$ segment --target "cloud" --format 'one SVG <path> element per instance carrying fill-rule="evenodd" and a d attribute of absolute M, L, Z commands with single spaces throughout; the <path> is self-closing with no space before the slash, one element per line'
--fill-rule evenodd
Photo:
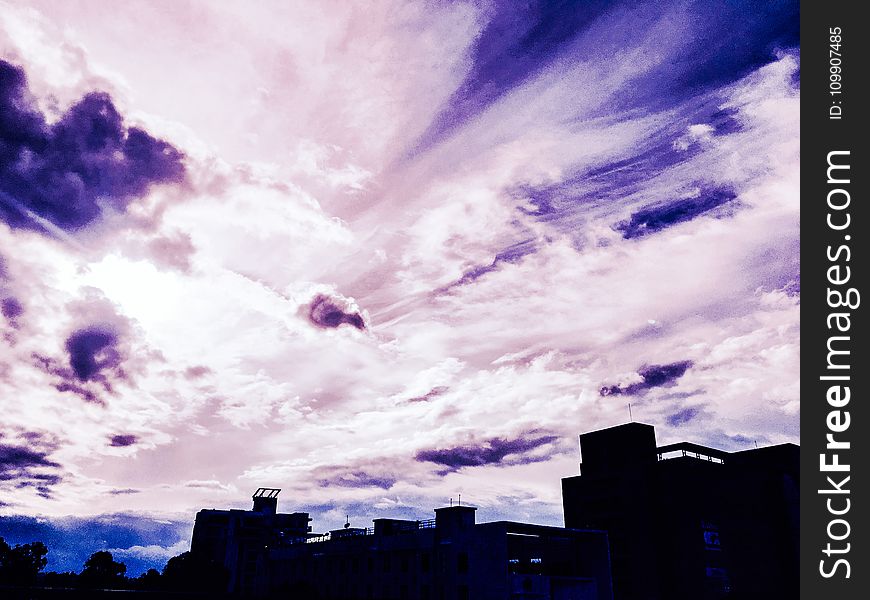
<path fill-rule="evenodd" d="M 138 437 L 136 435 L 128 434 L 117 434 L 110 437 L 110 446 L 115 447 L 124 447 L 129 446 L 134 444 L 138 441 Z"/>
<path fill-rule="evenodd" d="M 13 296 L 9 296 L 0 300 L 0 312 L 14 328 L 18 324 L 18 319 L 24 312 L 24 308 L 19 300 Z"/>
<path fill-rule="evenodd" d="M 17 488 L 32 487 L 43 498 L 51 498 L 51 488 L 61 483 L 63 478 L 58 472 L 62 465 L 49 459 L 49 452 L 22 446 L 0 443 L 0 485 L 10 482 Z"/>
<path fill-rule="evenodd" d="M 96 379 L 103 370 L 117 368 L 122 363 L 122 358 L 116 346 L 118 339 L 113 330 L 99 326 L 95 326 L 74 331 L 66 340 L 65 347 L 69 355 L 69 364 L 80 381 L 86 381 Z"/>
<path fill-rule="evenodd" d="M 348 324 L 360 330 L 365 330 L 365 322 L 360 314 L 347 299 L 335 298 L 318 293 L 311 302 L 308 309 L 309 320 L 314 324 L 323 328 L 336 328 L 344 324 Z"/>
<path fill-rule="evenodd" d="M 186 540 L 181 540 L 169 546 L 163 546 L 156 544 L 146 545 L 148 546 L 136 545 L 125 548 L 112 548 L 108 550 L 112 554 L 114 559 L 118 561 L 132 560 L 143 563 L 150 564 L 163 564 L 171 558 L 189 550 L 191 544 Z"/>
<path fill-rule="evenodd" d="M 202 365 L 195 365 L 197 366 L 192 366 L 185 369 L 184 374 L 185 378 L 192 380 L 196 380 L 214 373 L 209 367 Z"/>
<path fill-rule="evenodd" d="M 635 382 L 625 385 L 612 385 L 602 387 L 599 393 L 603 396 L 618 394 L 625 394 L 632 395 L 642 393 L 651 388 L 665 386 L 670 384 L 684 375 L 687 370 L 693 366 L 693 362 L 688 360 L 668 364 L 643 366 L 637 373 L 641 377 L 641 382 Z"/>
<path fill-rule="evenodd" d="M 45 372 L 55 377 L 54 388 L 61 392 L 71 392 L 90 403 L 105 405 L 101 392 L 114 393 L 114 382 L 129 378 L 123 368 L 125 353 L 122 342 L 114 325 L 103 322 L 103 324 L 89 325 L 76 329 L 68 335 L 64 343 L 68 367 L 61 364 L 58 359 L 34 351 L 31 356 L 33 364 Z"/>
<path fill-rule="evenodd" d="M 516 465 L 547 460 L 555 451 L 553 444 L 559 440 L 558 436 L 538 434 L 531 432 L 514 438 L 490 438 L 479 443 L 418 451 L 414 457 L 417 461 L 433 463 L 447 467 L 447 471 L 453 471 L 468 467 L 488 465 Z"/>
<path fill-rule="evenodd" d="M 698 216 L 709 213 L 715 209 L 735 199 L 736 195 L 731 190 L 707 190 L 702 192 L 696 197 L 683 199 L 652 206 L 647 206 L 632 214 L 628 220 L 618 223 L 614 228 L 620 231 L 625 239 L 631 239 L 657 232 L 669 227 L 692 220 Z"/>
<path fill-rule="evenodd" d="M 123 212 L 131 201 L 143 194 L 154 184 L 181 181 L 185 175 L 181 152 L 166 142 L 156 139 L 139 127 L 127 127 L 108 94 L 96 92 L 89 93 L 70 107 L 57 122 L 50 124 L 31 99 L 23 69 L 0 59 L 0 142 L 3 146 L 0 161 L 0 218 L 13 228 L 73 232 L 93 223 L 110 210 Z"/>
<path fill-rule="evenodd" d="M 612 111 L 678 102 L 705 89 L 735 81 L 770 61 L 778 49 L 793 47 L 798 45 L 797 2 L 783 2 L 760 10 L 749 0 L 737 2 L 711 1 L 677 6 L 652 2 L 632 3 L 629 9 L 621 3 L 597 1 L 587 3 L 582 10 L 568 10 L 564 3 L 552 0 L 534 0 L 518 8 L 511 3 L 494 2 L 486 12 L 484 26 L 468 52 L 469 68 L 464 79 L 436 117 L 422 138 L 422 147 L 438 142 L 503 97 L 549 69 L 566 69 L 562 62 L 599 56 L 618 57 L 629 38 L 616 33 L 657 30 L 660 57 L 676 39 L 684 52 L 695 56 L 695 60 L 653 61 L 646 55 L 647 68 L 627 82 L 626 91 L 608 108 Z M 715 11 L 716 19 L 708 17 Z"/>
<path fill-rule="evenodd" d="M 483 28 L 469 52 L 471 67 L 459 87 L 448 101 L 423 138 L 428 143 L 435 141 L 477 114 L 497 99 L 552 61 L 564 46 L 607 8 L 608 2 L 596 0 L 587 4 L 583 10 L 567 11 L 556 2 L 536 1 L 508 8 L 497 3 L 492 8 Z"/>
<path fill-rule="evenodd" d="M 702 409 L 698 407 L 687 407 L 667 416 L 667 424 L 673 427 L 678 427 L 687 423 L 688 423 L 697 417 L 702 411 Z"/>
<path fill-rule="evenodd" d="M 370 488 L 391 489 L 399 480 L 397 473 L 387 473 L 383 467 L 376 467 L 371 470 L 336 466 L 334 467 L 323 467 L 316 470 L 317 484 L 322 487 L 327 488 L 333 487 L 360 488 L 365 489 Z"/>

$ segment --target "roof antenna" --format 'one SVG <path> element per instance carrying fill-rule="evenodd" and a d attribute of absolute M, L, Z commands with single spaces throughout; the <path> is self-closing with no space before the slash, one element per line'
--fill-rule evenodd
<path fill-rule="evenodd" d="M 452 508 L 453 504 L 453 500 L 451 496 L 450 501 L 450 505 Z"/>
<path fill-rule="evenodd" d="M 628 403 L 628 407 L 630 418 L 630 422 L 633 422 L 633 420 L 631 408 L 631 403 Z"/>
<path fill-rule="evenodd" d="M 758 449 L 758 447 L 757 440 L 754 441 L 755 445 L 755 448 Z"/>
<path fill-rule="evenodd" d="M 349 519 L 349 515 L 346 515 L 346 523 L 344 524 L 344 528 L 346 529 L 350 527 Z"/>
<path fill-rule="evenodd" d="M 458 499 L 458 506 L 461 506 L 461 494 L 459 494 Z"/>

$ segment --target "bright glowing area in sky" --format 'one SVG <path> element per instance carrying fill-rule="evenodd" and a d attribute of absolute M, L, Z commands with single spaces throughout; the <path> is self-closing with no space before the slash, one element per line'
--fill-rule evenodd
<path fill-rule="evenodd" d="M 102 290 L 108 299 L 118 304 L 125 315 L 138 322 L 147 330 L 155 328 L 163 329 L 171 322 L 185 302 L 185 297 L 183 292 L 184 282 L 173 272 L 161 271 L 148 261 L 132 260 L 113 254 L 105 257 L 99 262 L 89 264 L 81 279 L 81 283 Z"/>

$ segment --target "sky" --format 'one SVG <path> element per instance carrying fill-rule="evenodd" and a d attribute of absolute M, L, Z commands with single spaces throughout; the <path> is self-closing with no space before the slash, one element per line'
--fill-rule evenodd
<path fill-rule="evenodd" d="M 686 440 L 730 450 L 799 440 L 799 66 L 797 1 L 697 0 L 659 2 L 475 1 L 281 2 L 132 1 L 117 11 L 99 0 L 0 2 L 0 535 L 18 543 L 41 539 L 49 545 L 49 570 L 78 570 L 92 550 L 109 549 L 136 573 L 187 549 L 194 513 L 201 508 L 247 508 L 256 487 L 280 487 L 279 511 L 310 511 L 316 532 L 386 516 L 424 518 L 459 495 L 478 508 L 478 520 L 506 519 L 562 525 L 560 478 L 579 472 L 578 433 L 634 420 L 655 424 L 659 444 Z"/>

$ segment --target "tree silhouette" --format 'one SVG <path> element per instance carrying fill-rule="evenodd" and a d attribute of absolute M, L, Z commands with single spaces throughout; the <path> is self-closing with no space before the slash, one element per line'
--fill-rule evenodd
<path fill-rule="evenodd" d="M 157 590 L 162 588 L 163 580 L 159 571 L 151 567 L 147 572 L 141 574 L 136 580 L 136 588 L 143 590 Z"/>
<path fill-rule="evenodd" d="M 24 585 L 34 583 L 38 573 L 47 565 L 46 555 L 48 551 L 45 545 L 41 542 L 36 542 L 10 547 L 1 536 L 0 539 L 0 582 L 17 585 Z"/>
<path fill-rule="evenodd" d="M 163 571 L 164 584 L 168 589 L 180 591 L 189 591 L 208 592 L 216 594 L 225 592 L 229 578 L 229 573 L 223 565 L 194 555 L 189 552 L 185 552 L 169 559 Z"/>
<path fill-rule="evenodd" d="M 80 575 L 80 581 L 86 587 L 94 587 L 109 588 L 121 586 L 125 582 L 126 564 L 114 561 L 111 553 L 107 551 L 96 551 L 85 561 L 83 570 Z"/>

